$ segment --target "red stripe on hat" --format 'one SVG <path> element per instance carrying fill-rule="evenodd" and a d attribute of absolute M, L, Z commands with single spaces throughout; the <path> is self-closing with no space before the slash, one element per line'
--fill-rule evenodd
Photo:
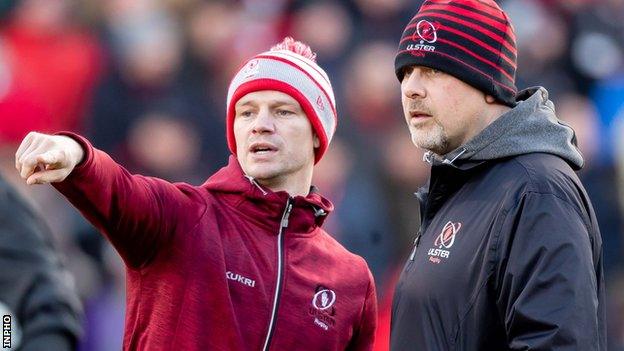
<path fill-rule="evenodd" d="M 465 1 L 457 0 L 456 3 L 473 8 L 480 11 L 487 13 L 495 17 L 501 17 L 502 10 L 494 3 L 497 6 L 493 6 L 482 1 Z M 422 6 L 421 11 L 428 7 L 435 5 L 442 5 L 440 4 L 448 5 L 452 4 L 448 1 L 440 2 L 428 1 Z"/>
<path fill-rule="evenodd" d="M 457 58 L 447 54 L 436 51 L 432 52 L 427 52 L 427 54 L 435 54 L 440 55 L 458 62 L 470 68 L 476 72 L 486 77 L 496 84 L 502 87 L 507 90 L 513 92 L 515 95 L 516 91 L 512 88 L 507 85 L 494 79 L 491 75 L 487 74 L 475 67 Z M 400 50 L 397 55 L 404 53 L 410 53 L 410 50 Z"/>
<path fill-rule="evenodd" d="M 319 139 L 320 143 L 319 149 L 315 154 L 315 165 L 321 158 L 328 147 L 328 137 L 326 132 L 318 115 L 308 99 L 297 89 L 289 84 L 279 80 L 265 78 L 253 80 L 242 84 L 238 87 L 231 98 L 226 117 L 226 134 L 228 146 L 233 155 L 237 155 L 236 141 L 234 132 L 235 106 L 235 102 L 250 92 L 264 90 L 273 90 L 282 92 L 291 96 L 300 103 L 302 109 L 305 113 Z"/>
<path fill-rule="evenodd" d="M 475 43 L 488 50 L 496 55 L 501 57 L 509 64 L 515 69 L 517 66 L 515 62 L 509 58 L 502 52 L 498 50 L 486 43 L 464 32 L 457 30 L 452 27 L 448 26 L 444 26 L 439 30 L 444 30 L 453 33 L 471 41 Z M 412 36 L 406 36 L 401 39 L 399 45 L 408 40 L 413 40 Z M 439 37 L 438 40 L 442 40 Z"/>
<path fill-rule="evenodd" d="M 476 12 L 487 17 L 489 16 L 494 17 L 493 20 L 499 19 L 508 25 L 508 30 L 506 32 L 514 43 L 516 40 L 515 33 L 513 27 L 509 18 L 505 12 L 498 8 L 498 12 L 493 13 L 486 11 L 482 8 L 474 7 L 469 4 L 465 4 L 460 2 L 461 3 L 454 3 L 450 5 L 463 8 L 467 7 L 472 8 Z"/>
<path fill-rule="evenodd" d="M 474 8 L 477 10 L 481 10 L 492 15 L 496 16 L 497 13 L 503 17 L 509 24 L 511 29 L 510 34 L 511 38 L 515 41 L 516 40 L 515 33 L 511 24 L 511 22 L 508 16 L 500 7 L 495 1 L 491 0 L 487 0 L 483 1 L 479 0 L 479 2 L 485 6 L 482 8 L 471 2 L 467 2 L 466 5 Z M 492 4 L 488 4 L 489 1 Z"/>
<path fill-rule="evenodd" d="M 453 33 L 471 41 L 492 52 L 497 55 L 499 55 L 508 63 L 515 69 L 517 66 L 513 59 L 510 58 L 501 51 L 493 47 L 477 38 L 466 33 L 449 26 L 445 26 L 441 29 Z"/>
<path fill-rule="evenodd" d="M 504 33 L 508 33 L 508 29 L 507 24 L 496 21 L 491 18 L 474 11 L 468 10 L 462 7 L 457 6 L 452 3 L 445 5 L 431 5 L 427 7 L 427 10 L 431 9 L 445 11 L 454 12 L 462 16 L 471 18 L 475 19 L 492 27 Z"/>
<path fill-rule="evenodd" d="M 469 22 L 450 15 L 443 14 L 436 12 L 432 12 L 424 14 L 420 13 L 416 16 L 429 17 L 433 17 L 445 19 L 475 30 L 482 33 L 487 36 L 490 37 L 503 45 L 508 49 L 515 55 L 517 55 L 517 50 L 509 42 L 499 35 L 485 28 L 474 23 Z M 405 30 L 416 27 L 417 23 L 409 25 Z"/>
<path fill-rule="evenodd" d="M 261 54 L 254 57 L 257 58 L 271 59 L 285 63 L 297 69 L 303 73 L 310 78 L 321 91 L 325 96 L 329 103 L 332 109 L 334 115 L 334 119 L 337 120 L 337 115 L 335 107 L 332 102 L 328 94 L 322 86 L 311 76 L 309 72 L 305 71 L 303 68 L 292 62 L 286 59 L 277 56 L 273 56 L 265 55 Z"/>
<path fill-rule="evenodd" d="M 500 72 L 508 78 L 513 82 L 514 78 L 507 73 L 503 68 L 489 60 L 488 60 L 477 54 L 458 44 L 438 37 L 438 41 L 452 46 L 457 48 L 465 52 L 481 61 L 486 63 L 498 70 Z"/>

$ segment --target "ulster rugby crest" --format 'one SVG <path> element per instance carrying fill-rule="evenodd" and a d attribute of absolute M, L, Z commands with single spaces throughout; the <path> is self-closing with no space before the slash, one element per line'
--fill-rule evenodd
<path fill-rule="evenodd" d="M 449 258 L 451 253 L 450 249 L 453 245 L 455 243 L 456 237 L 462 225 L 459 221 L 456 223 L 449 221 L 443 228 L 440 234 L 436 238 L 434 242 L 434 248 L 430 248 L 428 252 L 429 261 L 433 263 L 438 264 Z"/>
<path fill-rule="evenodd" d="M 331 289 L 329 289 L 319 284 L 314 291 L 311 304 L 308 309 L 308 314 L 314 318 L 313 323 L 320 328 L 326 331 L 335 326 L 336 322 L 335 317 L 336 313 L 335 304 L 337 296 L 335 292 Z"/>

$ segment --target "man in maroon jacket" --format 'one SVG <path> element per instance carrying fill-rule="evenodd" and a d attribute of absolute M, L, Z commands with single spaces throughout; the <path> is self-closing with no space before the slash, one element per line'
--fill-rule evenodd
<path fill-rule="evenodd" d="M 334 206 L 310 188 L 314 165 L 326 150 L 336 126 L 335 102 L 329 78 L 315 62 L 315 56 L 307 46 L 288 38 L 279 45 L 250 59 L 233 78 L 229 88 L 227 106 L 227 138 L 232 155 L 228 165 L 209 178 L 202 186 L 169 183 L 159 179 L 130 174 L 103 152 L 96 149 L 85 139 L 72 133 L 49 135 L 30 132 L 16 152 L 16 167 L 28 184 L 51 183 L 95 225 L 108 237 L 126 263 L 128 292 L 124 350 L 371 350 L 376 322 L 376 298 L 373 278 L 363 259 L 350 253 L 323 230 L 320 225 Z"/>

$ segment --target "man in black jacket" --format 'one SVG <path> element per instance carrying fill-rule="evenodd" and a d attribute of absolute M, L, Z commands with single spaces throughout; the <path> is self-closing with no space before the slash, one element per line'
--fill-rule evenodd
<path fill-rule="evenodd" d="M 413 249 L 396 288 L 393 304 L 391 338 L 391 350 L 606 350 L 604 288 L 601 238 L 592 206 L 583 187 L 574 172 L 583 166 L 583 159 L 577 148 L 573 130 L 559 122 L 544 87 L 517 92 L 515 85 L 516 51 L 514 34 L 507 15 L 491 0 L 427 0 L 404 31 L 395 62 L 396 73 L 400 81 L 405 118 L 415 146 L 429 150 L 425 157 L 432 165 L 429 184 L 418 193 L 422 222 Z"/>
<path fill-rule="evenodd" d="M 2 348 L 8 347 L 24 351 L 51 350 L 57 351 L 74 350 L 77 345 L 77 339 L 81 332 L 80 318 L 81 310 L 80 304 L 67 272 L 61 265 L 58 257 L 51 243 L 50 232 L 45 224 L 7 182 L 0 176 L 0 268 L 0 317 L 3 321 L 3 339 Z"/>

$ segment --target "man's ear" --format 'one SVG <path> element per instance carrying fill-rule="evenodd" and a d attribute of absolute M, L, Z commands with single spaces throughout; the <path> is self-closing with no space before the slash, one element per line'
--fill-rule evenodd
<path fill-rule="evenodd" d="M 485 101 L 490 104 L 496 103 L 497 102 L 495 98 L 493 96 L 486 94 L 485 97 Z"/>
<path fill-rule="evenodd" d="M 320 146 L 320 140 L 315 132 L 313 135 L 313 144 L 314 148 L 319 148 Z"/>

